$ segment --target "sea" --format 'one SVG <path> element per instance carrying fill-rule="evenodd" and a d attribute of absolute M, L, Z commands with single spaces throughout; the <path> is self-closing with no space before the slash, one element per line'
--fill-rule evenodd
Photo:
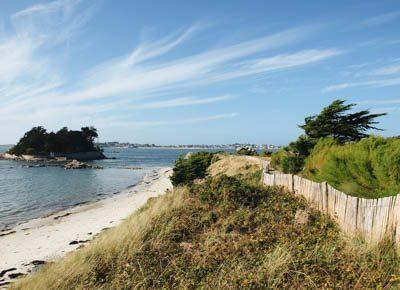
<path fill-rule="evenodd" d="M 25 163 L 18 161 L 0 160 L 0 231 L 32 219 L 43 217 L 61 210 L 64 210 L 77 205 L 94 201 L 112 196 L 140 182 L 144 175 L 155 169 L 162 167 L 172 167 L 176 159 L 181 155 L 204 150 L 187 149 L 119 148 L 108 147 L 104 149 L 104 153 L 109 159 L 94 161 L 94 163 L 105 169 L 90 169 L 66 170 L 61 167 L 27 167 Z M 9 146 L 0 146 L 0 153 L 8 150 Z"/>

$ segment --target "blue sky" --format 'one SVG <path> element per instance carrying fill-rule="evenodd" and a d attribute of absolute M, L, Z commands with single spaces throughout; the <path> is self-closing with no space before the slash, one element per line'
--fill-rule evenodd
<path fill-rule="evenodd" d="M 68 0 L 48 1 L 2 0 L 0 4 L 0 144 L 16 142 L 24 132 L 34 126 L 42 125 L 53 131 L 65 126 L 75 129 L 91 124 L 98 128 L 101 141 L 117 140 L 144 143 L 171 144 L 215 144 L 239 142 L 285 144 L 294 139 L 302 132 L 297 126 L 309 115 L 317 113 L 334 99 L 341 98 L 358 104 L 358 108 L 367 108 L 374 112 L 389 112 L 388 116 L 382 117 L 380 126 L 385 129 L 383 136 L 400 135 L 400 1 L 154 1 Z"/>

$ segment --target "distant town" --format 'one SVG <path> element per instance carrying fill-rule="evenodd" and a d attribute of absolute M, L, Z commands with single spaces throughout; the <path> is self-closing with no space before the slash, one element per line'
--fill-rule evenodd
<path fill-rule="evenodd" d="M 228 144 L 213 145 L 201 144 L 177 145 L 167 145 L 145 144 L 124 142 L 102 142 L 96 144 L 102 148 L 110 147 L 123 148 L 143 148 L 166 149 L 208 149 L 233 150 L 240 147 L 249 147 L 253 148 L 257 150 L 276 150 L 281 148 L 282 146 L 278 145 L 264 144 L 244 144 L 240 143 Z"/>

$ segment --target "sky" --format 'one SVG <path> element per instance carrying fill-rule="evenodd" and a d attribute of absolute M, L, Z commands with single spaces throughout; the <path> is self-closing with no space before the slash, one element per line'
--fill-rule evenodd
<path fill-rule="evenodd" d="M 306 116 L 314 115 L 335 99 L 343 99 L 356 104 L 356 109 L 368 109 L 375 113 L 388 112 L 387 116 L 381 117 L 379 126 L 386 130 L 377 133 L 386 136 L 400 135 L 400 1 L 208 1 L 58 0 L 54 1 L 0 0 L 0 144 L 14 144 L 26 131 L 35 126 L 43 126 L 52 132 L 66 126 L 72 129 L 93 125 L 98 129 L 101 141 L 167 144 L 226 144 L 231 143 L 286 144 L 303 132 L 298 128 Z"/>

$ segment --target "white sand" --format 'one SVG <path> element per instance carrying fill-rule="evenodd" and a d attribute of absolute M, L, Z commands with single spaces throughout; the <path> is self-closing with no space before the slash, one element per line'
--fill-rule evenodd
<path fill-rule="evenodd" d="M 0 272 L 6 269 L 15 268 L 18 270 L 7 272 L 1 279 L 8 280 L 8 273 L 27 273 L 35 267 L 30 263 L 34 260 L 40 260 L 49 261 L 61 256 L 75 249 L 85 243 L 80 243 L 73 245 L 68 244 L 73 241 L 83 241 L 92 239 L 96 234 L 100 233 L 102 229 L 112 227 L 117 225 L 134 211 L 146 203 L 149 198 L 165 193 L 166 189 L 171 189 L 172 185 L 169 179 L 171 172 L 170 168 L 156 170 L 151 174 L 145 176 L 142 182 L 136 186 L 115 196 L 89 204 L 79 206 L 44 218 L 32 220 L 26 223 L 19 225 L 13 229 L 14 233 L 0 237 Z"/>

